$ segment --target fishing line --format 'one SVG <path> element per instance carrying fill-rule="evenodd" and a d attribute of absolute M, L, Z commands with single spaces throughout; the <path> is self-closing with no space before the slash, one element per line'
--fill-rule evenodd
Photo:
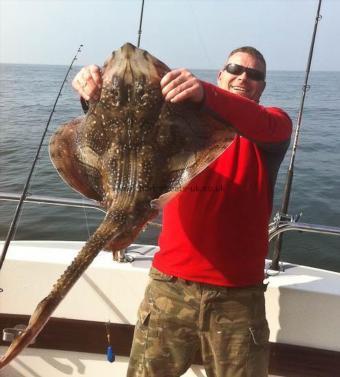
<path fill-rule="evenodd" d="M 193 23 L 195 26 L 196 32 L 198 39 L 201 44 L 203 52 L 206 58 L 207 62 L 210 67 L 214 66 L 210 55 L 208 52 L 208 50 L 203 38 L 200 27 L 199 26 L 198 18 L 197 18 L 195 10 L 191 2 L 189 0 L 187 3 L 189 6 L 191 10 L 191 12 L 192 18 L 194 22 Z"/>
<path fill-rule="evenodd" d="M 86 208 L 85 206 L 81 207 L 83 208 L 85 220 L 87 233 L 88 233 L 88 239 L 90 236 L 90 230 L 89 226 L 87 212 L 86 213 Z"/>
<path fill-rule="evenodd" d="M 311 44 L 306 69 L 302 95 L 298 116 L 291 158 L 287 174 L 281 206 L 280 212 L 276 216 L 280 219 L 287 219 L 287 215 L 293 179 L 295 158 L 297 150 L 298 142 L 300 131 L 303 112 L 306 93 L 310 88 L 308 82 L 311 65 L 313 54 L 316 35 L 318 24 L 321 19 L 322 18 L 320 14 L 321 4 L 322 0 L 319 0 L 315 21 Z M 283 233 L 280 233 L 275 240 L 272 263 L 270 268 L 274 270 L 279 270 L 279 263 L 282 245 Z"/>
<path fill-rule="evenodd" d="M 30 184 L 31 179 L 36 165 L 39 158 L 39 154 L 41 149 L 51 120 L 63 88 L 68 76 L 71 69 L 77 57 L 80 52 L 83 45 L 81 44 L 78 49 L 68 68 L 68 69 L 61 85 L 57 96 L 43 133 L 33 162 L 30 171 L 26 180 L 24 188 L 19 201 L 11 224 L 4 244 L 0 260 L 0 269 L 1 269 L 7 253 L 8 248 L 15 232 L 17 227 L 17 223 L 21 212 L 22 206 L 26 198 Z"/>

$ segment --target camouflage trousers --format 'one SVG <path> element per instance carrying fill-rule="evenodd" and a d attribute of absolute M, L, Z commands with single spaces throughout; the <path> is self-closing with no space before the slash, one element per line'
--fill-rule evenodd
<path fill-rule="evenodd" d="M 197 351 L 201 352 L 203 364 L 208 377 L 268 377 L 269 331 L 265 315 L 264 297 L 265 285 L 243 288 L 230 288 L 192 282 L 166 275 L 152 268 L 150 272 L 151 279 L 139 309 L 127 377 L 175 377 L 183 375 L 193 362 Z"/>

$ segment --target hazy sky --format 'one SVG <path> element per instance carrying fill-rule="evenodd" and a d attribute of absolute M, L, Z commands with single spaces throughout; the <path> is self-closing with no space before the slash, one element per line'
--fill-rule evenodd
<path fill-rule="evenodd" d="M 222 65 L 228 52 L 242 45 L 251 45 L 258 48 L 266 57 L 269 70 L 305 70 L 311 40 L 318 0 L 145 0 L 143 28 L 141 46 L 162 60 L 172 68 L 178 67 L 215 69 Z M 108 55 L 127 41 L 136 44 L 141 0 L 0 0 L 0 62 L 56 64 L 69 64 L 80 44 L 84 44 L 83 51 L 79 58 L 78 65 L 93 63 L 101 65 Z M 312 70 L 340 70 L 340 0 L 323 0 L 321 9 L 322 19 L 319 24 Z"/>

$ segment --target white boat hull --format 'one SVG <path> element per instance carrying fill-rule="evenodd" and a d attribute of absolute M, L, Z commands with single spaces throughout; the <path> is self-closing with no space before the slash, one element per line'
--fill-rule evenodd
<path fill-rule="evenodd" d="M 273 344 L 284 344 L 326 351 L 340 352 L 340 274 L 313 268 L 285 264 L 285 272 L 276 273 L 272 272 L 266 294 L 266 306 L 269 325 L 271 331 L 270 340 Z M 103 323 L 102 329 L 99 324 L 99 335 L 106 339 L 105 322 L 110 321 L 111 324 L 134 325 L 138 307 L 148 280 L 148 272 L 156 247 L 144 245 L 130 245 L 128 254 L 136 256 L 135 262 L 127 263 L 118 263 L 113 261 L 110 253 L 101 252 L 92 264 L 75 285 L 54 314 L 53 318 Z M 30 315 L 40 300 L 46 296 L 55 282 L 83 245 L 83 242 L 40 241 L 13 241 L 11 245 L 0 276 L 0 286 L 4 291 L 0 295 L 1 312 L 10 315 Z M 106 361 L 104 346 L 101 354 L 66 350 L 49 350 L 30 347 L 0 372 L 0 376 L 13 377 L 23 376 L 28 377 L 46 376 L 57 377 L 65 375 L 80 376 L 126 376 L 127 357 L 118 356 L 113 364 Z M 194 365 L 184 376 L 205 376 L 202 367 Z M 113 349 L 119 339 L 112 338 Z M 7 348 L 2 342 L 1 353 Z M 87 339 L 91 346 L 92 337 Z"/>

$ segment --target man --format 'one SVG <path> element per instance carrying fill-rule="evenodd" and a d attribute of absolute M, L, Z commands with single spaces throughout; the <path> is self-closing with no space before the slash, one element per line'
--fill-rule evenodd
<path fill-rule="evenodd" d="M 174 70 L 165 75 L 161 82 L 162 92 L 166 101 L 176 102 L 185 101 L 196 102 L 202 111 L 208 111 L 232 124 L 238 133 L 229 148 L 214 162 L 191 182 L 188 187 L 168 203 L 163 212 L 163 228 L 159 241 L 160 250 L 155 256 L 150 274 L 151 280 L 139 310 L 128 372 L 128 377 L 176 377 L 184 374 L 193 361 L 197 350 L 201 351 L 203 363 L 208 377 L 263 377 L 268 375 L 268 345 L 269 331 L 265 315 L 264 296 L 264 262 L 268 249 L 268 224 L 271 212 L 274 186 L 279 166 L 288 147 L 291 133 L 291 121 L 285 112 L 277 108 L 266 108 L 258 104 L 265 85 L 266 64 L 262 54 L 252 47 L 242 47 L 232 52 L 218 76 L 218 87 L 198 80 L 192 73 L 185 69 Z M 73 85 L 85 100 L 99 99 L 101 84 L 100 70 L 94 65 L 83 69 L 75 78 Z"/>

